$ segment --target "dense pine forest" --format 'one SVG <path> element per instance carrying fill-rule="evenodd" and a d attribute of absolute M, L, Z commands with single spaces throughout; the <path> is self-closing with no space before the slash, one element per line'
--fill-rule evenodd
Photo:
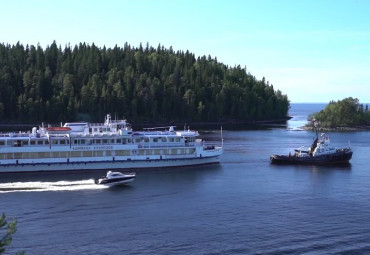
<path fill-rule="evenodd" d="M 168 50 L 160 45 L 156 49 L 148 45 L 133 47 L 126 43 L 124 47 L 104 48 L 82 43 L 73 47 L 68 45 L 63 48 L 54 42 L 44 49 L 39 45 L 24 46 L 20 42 L 15 45 L 0 44 L 0 122 L 37 123 L 43 121 L 56 123 L 75 120 L 102 121 L 105 113 L 111 113 L 113 117 L 124 117 L 131 122 L 171 122 L 175 121 L 198 122 L 216 122 L 223 121 L 244 122 L 258 120 L 268 120 L 285 118 L 289 108 L 288 98 L 263 79 L 259 81 L 240 66 L 230 67 L 209 56 L 196 57 L 188 51 L 174 51 L 171 46 Z"/>

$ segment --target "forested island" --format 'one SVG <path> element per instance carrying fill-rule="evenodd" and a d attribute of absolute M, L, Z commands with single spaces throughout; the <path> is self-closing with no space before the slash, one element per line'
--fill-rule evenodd
<path fill-rule="evenodd" d="M 263 79 L 259 81 L 244 68 L 238 66 L 230 67 L 209 56 L 196 57 L 188 51 L 174 51 L 171 47 L 167 49 L 160 45 L 156 49 L 148 45 L 133 47 L 125 42 L 124 47 L 100 48 L 92 44 L 81 43 L 72 47 L 68 44 L 63 48 L 54 42 L 44 49 L 40 46 L 16 44 L 17 45 L 0 44 L 0 123 L 39 123 L 43 121 L 54 123 L 79 120 L 94 121 L 101 121 L 106 113 L 111 113 L 113 117 L 125 118 L 132 122 L 172 122 L 181 121 L 189 123 L 196 122 L 246 122 L 285 119 L 289 109 L 289 99 Z"/>
<path fill-rule="evenodd" d="M 319 112 L 311 114 L 308 118 L 309 122 L 314 119 L 319 122 L 319 128 L 324 129 L 339 129 L 343 130 L 360 129 L 366 129 L 370 128 L 370 113 L 367 105 L 360 104 L 357 98 L 348 97 L 342 100 L 336 101 L 331 101 L 324 109 Z M 314 127 L 312 123 L 308 123 L 306 127 L 310 128 Z"/>

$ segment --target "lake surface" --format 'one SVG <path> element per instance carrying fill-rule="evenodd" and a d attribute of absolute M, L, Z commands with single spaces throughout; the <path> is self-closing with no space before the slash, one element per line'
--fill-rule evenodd
<path fill-rule="evenodd" d="M 287 153 L 300 146 L 310 146 L 315 133 L 299 130 L 300 126 L 304 125 L 308 114 L 321 110 L 326 105 L 310 104 L 293 104 L 290 113 L 293 117 L 287 124 L 263 129 L 237 131 L 223 130 L 225 151 L 220 164 L 168 169 L 137 171 L 137 179 L 128 187 L 107 189 L 93 184 L 93 178 L 100 176 L 105 172 L 0 174 L 0 213 L 5 212 L 8 218 L 17 217 L 18 230 L 8 251 L 11 255 L 18 251 L 24 251 L 28 254 L 370 254 L 370 171 L 368 154 L 370 146 L 370 131 L 348 132 L 333 132 L 328 134 L 334 147 L 352 146 L 354 154 L 349 166 L 290 166 L 270 165 L 269 158 L 270 154 Z M 200 133 L 207 140 L 221 141 L 220 130 Z"/>

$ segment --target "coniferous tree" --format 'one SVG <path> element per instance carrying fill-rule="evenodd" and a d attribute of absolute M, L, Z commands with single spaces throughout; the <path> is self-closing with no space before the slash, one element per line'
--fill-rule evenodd
<path fill-rule="evenodd" d="M 73 47 L 66 45 L 63 49 L 54 42 L 44 50 L 38 45 L 25 47 L 21 44 L 11 45 L 0 44 L 0 116 L 2 121 L 35 122 L 43 121 L 54 122 L 78 120 L 79 116 L 85 116 L 92 121 L 101 120 L 104 114 L 110 113 L 125 117 L 131 121 L 184 121 L 188 122 L 195 121 L 209 122 L 222 121 L 243 121 L 285 118 L 289 107 L 288 97 L 275 89 L 265 79 L 259 80 L 247 72 L 246 68 L 226 66 L 210 56 L 195 57 L 193 53 L 180 51 L 175 52 L 172 47 L 168 49 L 159 44 L 156 50 L 147 43 L 144 49 L 141 44 L 137 49 L 125 43 L 123 48 L 116 46 L 112 48 L 99 48 L 94 44 L 81 43 Z"/>

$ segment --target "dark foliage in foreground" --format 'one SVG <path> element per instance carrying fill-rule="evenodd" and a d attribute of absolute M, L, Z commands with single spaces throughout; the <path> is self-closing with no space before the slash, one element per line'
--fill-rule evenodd
<path fill-rule="evenodd" d="M 6 218 L 6 214 L 5 216 L 4 212 L 0 218 L 0 254 L 2 254 L 4 253 L 6 249 L 5 248 L 11 244 L 13 236 L 17 230 L 16 226 L 17 224 L 17 220 L 15 219 L 11 222 L 9 224 Z M 18 255 L 22 255 L 25 253 L 23 252 L 19 252 Z"/>

